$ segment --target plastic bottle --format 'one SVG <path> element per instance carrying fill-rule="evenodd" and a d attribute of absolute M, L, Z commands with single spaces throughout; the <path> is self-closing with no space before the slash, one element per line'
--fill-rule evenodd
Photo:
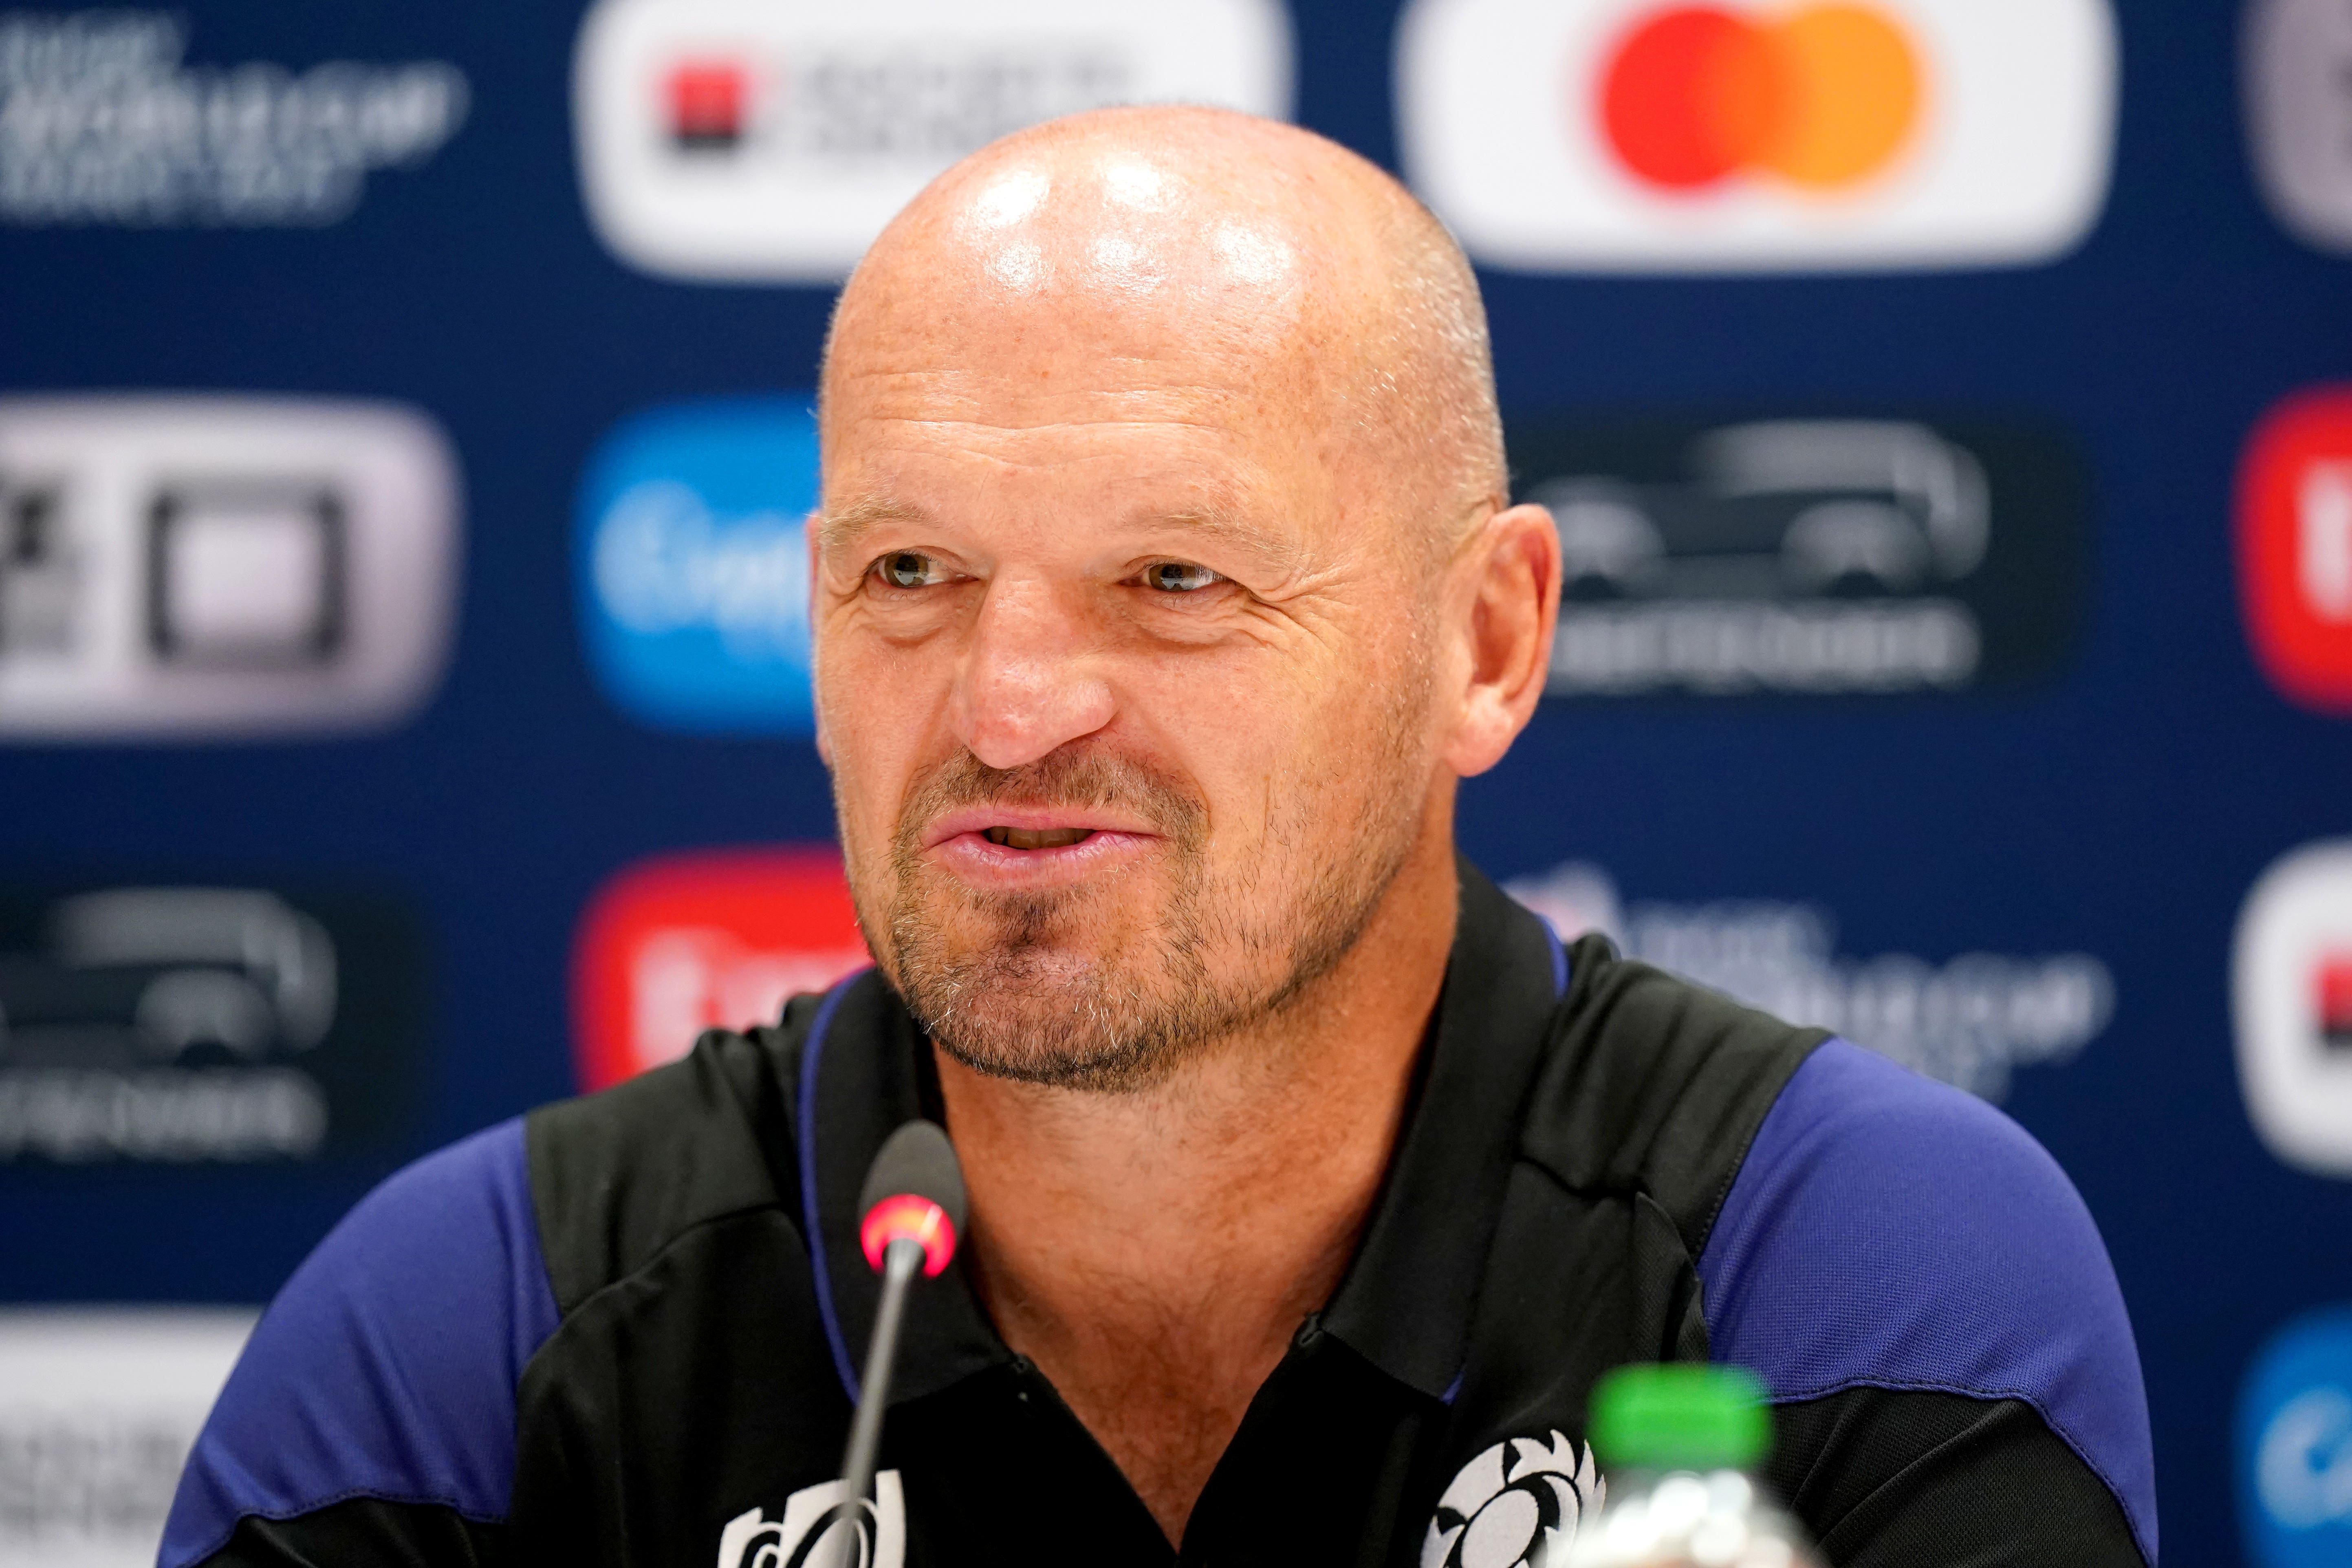
<path fill-rule="evenodd" d="M 1798 1525 L 1766 1499 L 1751 1474 L 1770 1449 L 1770 1418 L 1759 1381 L 1740 1369 L 1713 1365 L 1667 1364 L 1622 1367 L 1602 1379 L 1595 1388 L 1588 1432 L 1607 1476 L 1605 1507 L 1579 1529 L 1563 1560 L 1544 1568 L 1825 1568 Z"/>

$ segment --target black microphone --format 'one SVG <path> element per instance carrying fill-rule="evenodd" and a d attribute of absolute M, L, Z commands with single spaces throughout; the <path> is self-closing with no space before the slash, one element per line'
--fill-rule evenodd
<path fill-rule="evenodd" d="M 966 1196 L 958 1160 L 945 1131 L 932 1121 L 918 1119 L 905 1123 L 891 1135 L 876 1156 L 860 1194 L 861 1242 L 867 1262 L 883 1275 L 882 1292 L 844 1461 L 845 1503 L 854 1521 L 863 1510 L 873 1480 L 881 1420 L 885 1412 L 908 1289 L 919 1268 L 927 1278 L 940 1275 L 952 1259 L 966 1216 Z M 846 1531 L 832 1557 L 836 1568 L 851 1561 L 859 1531 Z"/>

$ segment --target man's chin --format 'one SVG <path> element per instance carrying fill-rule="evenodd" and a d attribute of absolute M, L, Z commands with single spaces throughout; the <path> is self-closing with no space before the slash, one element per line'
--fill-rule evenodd
<path fill-rule="evenodd" d="M 1010 945 L 938 941 L 934 939 L 900 952 L 892 979 L 934 1042 L 954 1061 L 992 1077 L 1053 1087 L 1115 1091 L 1139 1088 L 1162 1077 L 1201 1023 L 1183 1003 L 1201 990 L 1200 976 L 1132 973 L 1135 948 L 1116 942 L 1045 940 Z"/>
<path fill-rule="evenodd" d="M 956 1027 L 933 1029 L 931 1038 L 940 1050 L 962 1067 L 987 1077 L 1048 1089 L 1110 1094 L 1135 1092 L 1164 1079 L 1172 1055 L 1156 1042 L 1095 1037 L 1076 1040 L 1039 1032 L 1033 1026 L 1038 1020 L 997 1017 L 959 1019 Z"/>

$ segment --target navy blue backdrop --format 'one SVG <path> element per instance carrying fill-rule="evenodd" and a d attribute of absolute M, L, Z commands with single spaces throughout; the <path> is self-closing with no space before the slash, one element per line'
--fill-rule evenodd
<path fill-rule="evenodd" d="M 1568 861 L 1602 868 L 1633 918 L 1745 899 L 1827 911 L 1842 954 L 2093 954 L 2111 981 L 2112 1013 L 2071 1058 L 2017 1068 L 2003 1101 L 2077 1182 L 2113 1249 L 2148 1373 L 2169 1561 L 2239 1561 L 2232 1421 L 2241 1380 L 2267 1337 L 2299 1311 L 2352 1297 L 2352 1188 L 2282 1163 L 2259 1141 L 2240 1097 L 2229 988 L 2233 922 L 2257 875 L 2296 845 L 2352 830 L 2352 721 L 2290 703 L 2264 679 L 2242 626 L 2231 526 L 2239 449 L 2263 410 L 2296 388 L 2352 376 L 2352 266 L 2293 238 L 2263 207 L 2242 137 L 2236 9 L 2191 0 L 2129 0 L 2121 21 L 2120 110 L 2111 194 L 2084 244 L 2054 263 L 2006 270 L 1643 279 L 1486 273 L 1502 403 L 1517 432 L 1580 419 L 1886 413 L 2021 423 L 2070 435 L 2088 474 L 2085 575 L 2072 647 L 2044 679 L 1958 697 L 1549 701 L 1506 763 L 1464 793 L 1463 842 L 1498 878 L 1538 877 Z M 184 11 L 192 61 L 447 60 L 470 88 L 464 124 L 425 162 L 374 173 L 348 216 L 308 226 L 20 223 L 0 227 L 0 395 L 150 389 L 386 398 L 427 411 L 449 435 L 462 475 L 466 541 L 457 638 L 445 682 L 411 722 L 356 738 L 0 744 L 0 879 L 13 889 L 187 883 L 376 889 L 417 911 L 425 979 L 420 1111 L 397 1134 L 299 1161 L 17 1160 L 0 1163 L 0 1300 L 262 1302 L 344 1208 L 390 1167 L 430 1147 L 575 1089 L 569 967 L 581 911 L 617 868 L 659 852 L 829 837 L 827 779 L 805 740 L 664 733 L 602 696 L 583 655 L 572 565 L 575 498 L 592 451 L 627 416 L 677 400 L 806 388 L 832 297 L 827 287 L 675 282 L 630 269 L 593 232 L 574 166 L 570 72 L 581 11 L 571 0 L 283 6 L 201 0 Z M 1394 168 L 1391 16 L 1360 0 L 1296 0 L 1297 119 Z"/>

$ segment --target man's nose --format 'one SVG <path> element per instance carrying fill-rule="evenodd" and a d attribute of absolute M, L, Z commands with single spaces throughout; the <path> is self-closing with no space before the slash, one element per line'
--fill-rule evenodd
<path fill-rule="evenodd" d="M 1067 592 L 1046 581 L 999 579 L 989 584 L 971 636 L 956 695 L 954 719 L 959 738 L 983 764 L 1007 770 L 1036 761 L 1070 741 L 1093 733 L 1108 723 L 1115 709 L 1110 689 L 1099 668 L 1099 633 Z"/>

